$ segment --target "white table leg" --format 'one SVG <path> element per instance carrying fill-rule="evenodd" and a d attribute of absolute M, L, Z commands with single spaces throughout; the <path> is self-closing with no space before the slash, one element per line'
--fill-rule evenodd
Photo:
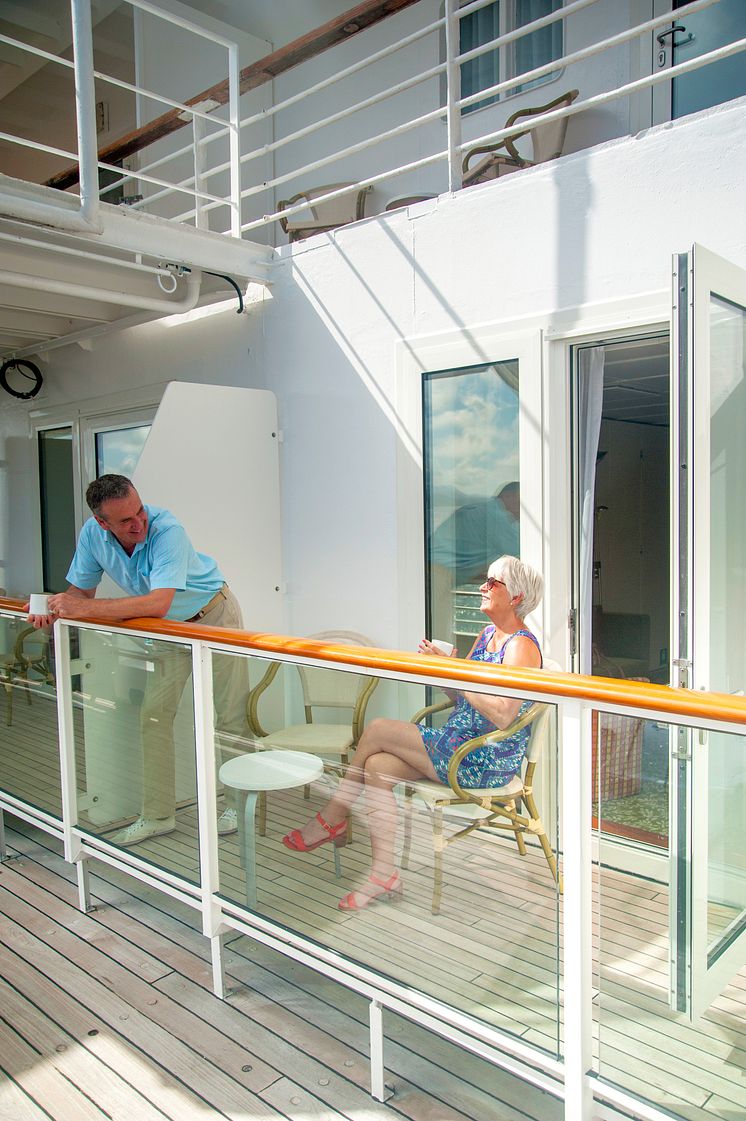
<path fill-rule="evenodd" d="M 246 887 L 247 903 L 252 909 L 256 909 L 257 901 L 256 874 L 255 814 L 258 797 L 258 792 L 249 791 L 245 793 L 245 801 L 242 812 L 238 814 L 239 828 L 239 840 L 246 880 Z"/>

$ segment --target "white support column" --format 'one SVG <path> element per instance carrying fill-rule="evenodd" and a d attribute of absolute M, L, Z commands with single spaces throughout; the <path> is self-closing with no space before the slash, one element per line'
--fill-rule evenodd
<path fill-rule="evenodd" d="M 58 728 L 64 849 L 65 861 L 76 863 L 81 853 L 81 841 L 73 832 L 78 819 L 77 788 L 75 761 L 75 744 L 73 718 L 70 646 L 70 628 L 57 619 L 54 626 Z"/>
<path fill-rule="evenodd" d="M 200 143 L 206 133 L 205 121 L 195 115 L 192 119 L 195 202 L 195 226 L 199 229 L 209 228 L 209 222 L 205 207 L 205 200 L 197 193 L 205 190 L 204 174 L 207 164 L 206 146 Z"/>
<path fill-rule="evenodd" d="M 560 708 L 560 746 L 562 763 L 561 831 L 563 855 L 562 866 L 564 883 L 563 906 L 564 982 L 564 1053 L 565 1085 L 564 1114 L 566 1121 L 592 1121 L 593 1099 L 589 1075 L 592 1064 L 592 894 L 591 809 L 591 708 L 576 701 L 564 701 Z"/>
<path fill-rule="evenodd" d="M 232 43 L 228 48 L 229 94 L 229 123 L 230 135 L 229 139 L 230 161 L 231 235 L 241 239 L 241 176 L 240 153 L 240 67 L 238 46 Z"/>
<path fill-rule="evenodd" d="M 369 1009 L 370 1045 L 371 1096 L 382 1103 L 386 1098 L 385 1085 L 385 1078 L 383 1032 L 383 1011 L 381 1003 L 376 1000 L 371 1000 Z"/>
<path fill-rule="evenodd" d="M 214 993 L 223 999 L 225 991 L 221 934 L 224 930 L 219 907 L 214 898 L 219 886 L 219 864 L 216 803 L 217 798 L 213 704 L 212 649 L 203 643 L 195 641 L 192 646 L 197 794 L 203 934 L 211 940 Z"/>
<path fill-rule="evenodd" d="M 87 860 L 81 855 L 76 863 L 76 871 L 78 887 L 79 909 L 84 912 L 90 912 L 96 909 L 91 903 L 90 898 L 90 878 Z"/>
<path fill-rule="evenodd" d="M 213 978 L 213 990 L 215 995 L 222 1000 L 226 999 L 227 990 L 225 983 L 224 956 L 223 935 L 219 933 L 210 939 Z"/>
<path fill-rule="evenodd" d="M 4 820 L 4 810 L 0 807 L 0 862 L 4 862 L 8 860 L 7 849 Z"/>
<path fill-rule="evenodd" d="M 78 153 L 80 176 L 81 215 L 86 222 L 96 223 L 99 218 L 98 158 L 95 107 L 96 96 L 95 91 L 91 9 L 90 0 L 72 0 L 72 23 L 75 76 L 75 88 Z"/>
<path fill-rule="evenodd" d="M 461 78 L 460 65 L 455 61 L 460 52 L 460 21 L 458 17 L 459 0 L 446 0 L 445 5 L 446 80 L 446 104 L 449 177 L 449 192 L 456 192 L 462 188 L 461 122 L 461 109 L 459 104 L 461 97 Z"/>

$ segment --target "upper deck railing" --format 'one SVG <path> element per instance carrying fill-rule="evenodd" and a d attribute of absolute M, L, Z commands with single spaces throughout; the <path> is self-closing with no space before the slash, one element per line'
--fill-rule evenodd
<path fill-rule="evenodd" d="M 720 0 L 697 0 L 632 25 L 604 0 L 574 0 L 523 26 L 513 27 L 469 50 L 462 49 L 461 25 L 487 7 L 492 0 L 447 0 L 441 15 L 433 19 L 433 0 L 367 0 L 307 35 L 240 69 L 238 43 L 164 10 L 148 0 L 126 0 L 144 19 L 172 26 L 190 37 L 184 64 L 199 57 L 200 43 L 224 50 L 225 74 L 208 88 L 180 101 L 160 89 L 127 81 L 94 68 L 90 0 L 71 0 L 74 51 L 72 61 L 5 34 L 0 39 L 10 48 L 74 71 L 78 151 L 3 132 L 0 138 L 9 144 L 33 148 L 76 163 L 48 177 L 47 183 L 64 189 L 79 185 L 80 210 L 62 214 L 66 229 L 92 230 L 100 225 L 99 203 L 124 192 L 130 207 L 232 238 L 259 236 L 263 229 L 363 191 L 373 192 L 368 212 L 381 209 L 394 190 L 402 199 L 431 196 L 461 188 L 463 158 L 470 149 L 515 138 L 538 124 L 580 119 L 571 150 L 631 131 L 647 117 L 633 109 L 656 88 L 745 50 L 746 38 L 668 66 L 672 25 L 716 5 Z M 101 89 L 124 89 L 136 97 L 147 122 L 96 152 L 95 105 Z M 515 71 L 462 97 L 461 83 L 465 68 L 488 57 L 501 59 Z M 534 107 L 572 89 L 580 91 L 573 103 L 506 126 L 508 110 Z M 56 208 L 47 200 L 15 197 L 2 208 L 18 217 L 49 217 Z M 532 42 L 559 29 L 561 46 L 537 64 L 516 63 L 515 50 L 530 56 Z M 597 109 L 618 112 L 616 122 L 599 131 Z M 601 35 L 588 39 L 591 25 L 605 28 Z M 114 178 L 99 188 L 100 171 Z M 296 194 L 316 191 L 312 203 Z M 125 157 L 138 166 L 122 168 Z"/>
<path fill-rule="evenodd" d="M 81 906 L 90 903 L 89 861 L 107 862 L 197 908 L 212 946 L 216 992 L 223 993 L 222 933 L 241 932 L 360 993 L 370 1001 L 371 1092 L 385 1098 L 383 1010 L 390 1008 L 522 1078 L 528 1116 L 548 1117 L 542 1094 L 563 1100 L 567 1121 L 589 1121 L 601 1102 L 652 1120 L 677 1113 L 678 1070 L 665 1065 L 649 1077 L 640 1071 L 636 1041 L 626 1075 L 624 1034 L 675 1032 L 680 1059 L 696 1070 L 704 1036 L 668 1009 L 670 978 L 666 962 L 688 953 L 693 898 L 697 898 L 710 944 L 736 939 L 735 893 L 714 885 L 705 899 L 690 895 L 687 864 L 704 836 L 681 819 L 679 802 L 691 797 L 693 767 L 708 751 L 715 800 L 730 758 L 730 781 L 720 812 L 729 820 L 728 802 L 740 790 L 746 699 L 631 682 L 424 657 L 416 654 L 151 620 L 106 625 L 59 620 L 54 629 L 55 688 L 12 655 L 26 624 L 18 601 L 0 600 L 7 725 L 0 749 L 0 807 L 60 836 L 77 868 Z M 533 781 L 533 798 L 523 849 L 467 804 L 438 811 L 436 802 L 399 797 L 405 829 L 401 859 L 405 901 L 395 908 L 380 903 L 357 913 L 337 910 L 337 898 L 363 884 L 369 868 L 368 820 L 355 809 L 352 838 L 335 872 L 327 847 L 312 854 L 293 853 L 279 842 L 283 833 L 304 823 L 334 793 L 343 762 L 312 780 L 311 802 L 304 801 L 296 778 L 273 777 L 254 840 L 252 793 L 245 786 L 221 790 L 215 773 L 228 760 L 259 757 L 264 733 L 305 721 L 297 669 L 322 669 L 335 688 L 351 680 L 373 682 L 366 715 L 407 720 L 432 690 L 453 688 L 550 704 L 549 735 Z M 625 733 L 619 746 L 627 772 L 635 765 L 630 744 L 651 736 L 670 772 L 670 798 L 660 801 L 670 846 L 651 853 L 634 844 L 605 857 L 603 825 L 614 753 L 612 726 Z M 139 812 L 139 761 L 153 716 L 151 690 L 180 660 L 186 690 L 159 710 L 174 725 L 176 810 L 173 828 L 131 846 L 115 831 Z M 231 726 L 220 682 L 235 671 L 263 724 Z M 237 798 L 239 836 L 217 832 L 225 796 Z M 545 838 L 559 858 L 562 880 L 554 881 L 537 841 Z M 730 820 L 729 851 L 740 853 L 743 841 Z M 601 713 L 609 735 L 598 740 L 594 713 Z M 441 879 L 437 902 L 432 890 L 432 863 Z M 623 851 L 633 860 L 626 872 L 618 871 Z M 333 724 L 344 718 L 330 710 L 322 717 Z M 454 833 L 458 834 L 458 857 L 449 853 Z M 666 945 L 661 968 L 651 966 Z M 725 1004 L 735 1025 L 732 996 Z M 682 973 L 696 968 L 690 955 Z"/>

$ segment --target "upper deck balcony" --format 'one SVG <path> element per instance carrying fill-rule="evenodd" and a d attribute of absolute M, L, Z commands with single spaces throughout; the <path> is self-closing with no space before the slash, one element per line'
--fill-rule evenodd
<path fill-rule="evenodd" d="M 303 236 L 509 175 L 524 174 L 533 164 L 584 150 L 743 94 L 744 9 L 728 0 L 700 0 L 672 7 L 654 2 L 475 0 L 367 0 L 346 11 L 343 2 L 326 4 L 331 18 L 320 27 L 294 25 L 259 5 L 238 5 L 233 28 L 205 13 L 134 0 L 118 4 L 60 0 L 57 6 L 39 2 L 7 13 L 0 27 L 5 54 L 0 143 L 0 234 L 6 255 L 0 302 L 29 316 L 0 323 L 2 351 L 20 357 L 125 314 L 147 317 L 189 309 L 226 285 L 209 273 L 227 274 L 236 283 L 268 280 L 279 246 Z M 34 287 L 45 291 L 57 320 L 41 326 Z"/>

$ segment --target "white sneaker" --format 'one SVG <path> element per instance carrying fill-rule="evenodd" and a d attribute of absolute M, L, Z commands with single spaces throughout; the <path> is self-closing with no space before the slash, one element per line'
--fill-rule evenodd
<path fill-rule="evenodd" d="M 141 816 L 129 826 L 105 838 L 120 847 L 125 847 L 137 844 L 147 839 L 158 836 L 168 834 L 174 831 L 176 826 L 174 816 L 158 819 L 147 819 Z"/>
<path fill-rule="evenodd" d="M 218 819 L 217 826 L 218 835 L 226 835 L 237 831 L 238 827 L 238 819 L 236 809 L 232 808 L 226 808 L 222 813 Z"/>

